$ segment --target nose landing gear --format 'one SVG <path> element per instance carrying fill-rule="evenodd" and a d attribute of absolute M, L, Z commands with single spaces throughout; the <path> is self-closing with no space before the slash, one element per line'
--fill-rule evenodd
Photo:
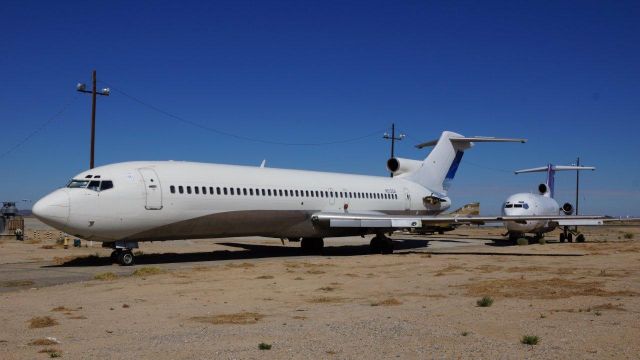
<path fill-rule="evenodd" d="M 394 250 L 393 240 L 387 237 L 383 234 L 378 234 L 371 239 L 370 245 L 370 249 L 371 253 L 382 254 L 392 254 Z"/>
<path fill-rule="evenodd" d="M 564 225 L 563 230 L 560 234 L 559 239 L 562 244 L 566 241 L 572 243 L 575 235 L 575 240 L 577 243 L 581 243 L 585 242 L 585 236 L 577 231 L 578 230 L 571 230 L 569 226 L 565 226 Z"/>
<path fill-rule="evenodd" d="M 117 241 L 112 243 L 103 243 L 103 247 L 110 247 L 115 250 L 110 254 L 110 259 L 112 263 L 117 263 L 123 266 L 130 266 L 135 264 L 135 258 L 132 249 L 138 248 L 138 243 L 136 242 Z"/>

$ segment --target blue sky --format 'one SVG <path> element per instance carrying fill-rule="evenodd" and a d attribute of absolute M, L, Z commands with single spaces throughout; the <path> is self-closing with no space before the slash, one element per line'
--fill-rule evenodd
<path fill-rule="evenodd" d="M 244 1 L 170 2 L 156 1 L 62 2 L 18 1 L 4 3 L 0 18 L 0 122 L 2 126 L 0 200 L 36 200 L 88 167 L 90 96 L 74 92 L 76 81 L 89 82 L 92 68 L 98 69 L 99 86 L 113 88 L 112 97 L 98 99 L 96 165 L 129 160 L 184 160 L 258 165 L 265 157 L 269 166 L 384 175 L 390 145 L 380 137 L 393 121 L 408 137 L 397 145 L 397 156 L 422 159 L 427 154 L 412 147 L 415 143 L 436 138 L 443 129 L 470 135 L 528 137 L 528 144 L 480 144 L 465 155 L 450 193 L 456 206 L 472 201 L 481 201 L 483 214 L 496 213 L 502 200 L 513 192 L 534 190 L 544 174 L 512 175 L 509 171 L 552 163 L 569 164 L 577 157 L 599 169 L 581 176 L 581 212 L 640 216 L 640 146 L 637 140 L 640 126 L 640 3 L 636 2 L 576 1 L 472 1 L 452 2 L 404 1 Z M 252 138 L 285 143 L 323 143 L 372 135 L 361 140 L 333 145 L 309 146 L 278 145 L 237 139 L 186 124 L 135 101 L 130 97 L 208 128 Z M 557 199 L 573 201 L 574 173 L 557 176 Z"/>

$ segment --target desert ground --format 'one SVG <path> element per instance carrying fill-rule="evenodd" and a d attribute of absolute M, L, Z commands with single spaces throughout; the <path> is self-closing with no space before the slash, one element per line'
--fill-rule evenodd
<path fill-rule="evenodd" d="M 3 359 L 34 359 L 56 357 L 75 359 L 100 358 L 391 358 L 639 358 L 640 344 L 640 228 L 633 226 L 584 228 L 587 243 L 557 243 L 557 233 L 549 234 L 547 243 L 518 246 L 501 242 L 501 228 L 462 228 L 447 234 L 426 236 L 393 234 L 398 249 L 394 255 L 369 255 L 367 250 L 368 238 L 326 239 L 324 255 L 303 256 L 295 243 L 281 244 L 279 239 L 245 238 L 142 243 L 135 267 L 112 265 L 108 260 L 109 250 L 83 241 L 83 247 L 65 249 L 55 242 L 61 234 L 30 218 L 25 242 L 0 239 L 0 354 Z M 522 344 L 523 336 L 539 340 L 535 345 Z M 478 303 L 483 296 L 493 300 Z"/>

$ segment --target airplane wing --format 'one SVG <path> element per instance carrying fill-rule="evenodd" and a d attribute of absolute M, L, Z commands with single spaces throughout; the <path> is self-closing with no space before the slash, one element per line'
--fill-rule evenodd
<path fill-rule="evenodd" d="M 402 215 L 389 215 L 381 213 L 339 213 L 322 212 L 311 215 L 312 222 L 321 226 L 337 228 L 419 228 L 425 226 L 439 224 L 470 224 L 503 223 L 509 221 L 524 223 L 527 221 L 537 221 L 541 220 L 556 221 L 560 226 L 569 225 L 603 225 L 604 221 L 617 220 L 627 220 L 625 219 L 619 219 L 606 216 L 582 215 L 532 216 L 478 216 L 460 215 L 446 216 Z"/>

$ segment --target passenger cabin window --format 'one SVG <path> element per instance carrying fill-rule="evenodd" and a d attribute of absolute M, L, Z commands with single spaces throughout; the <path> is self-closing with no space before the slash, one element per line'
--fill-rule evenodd
<path fill-rule="evenodd" d="M 191 186 L 187 186 L 187 194 L 191 194 L 192 193 Z"/>
<path fill-rule="evenodd" d="M 180 194 L 183 194 L 184 193 L 184 189 L 183 186 L 178 186 L 178 190 Z"/>
<path fill-rule="evenodd" d="M 207 192 L 206 187 L 203 186 L 202 189 L 202 194 L 206 194 Z"/>
<path fill-rule="evenodd" d="M 175 193 L 175 186 L 171 185 L 170 187 L 170 191 L 172 194 Z"/>
<path fill-rule="evenodd" d="M 195 186 L 194 188 L 195 194 L 199 194 L 199 187 Z"/>
<path fill-rule="evenodd" d="M 230 195 L 234 195 L 234 188 L 230 188 Z"/>

